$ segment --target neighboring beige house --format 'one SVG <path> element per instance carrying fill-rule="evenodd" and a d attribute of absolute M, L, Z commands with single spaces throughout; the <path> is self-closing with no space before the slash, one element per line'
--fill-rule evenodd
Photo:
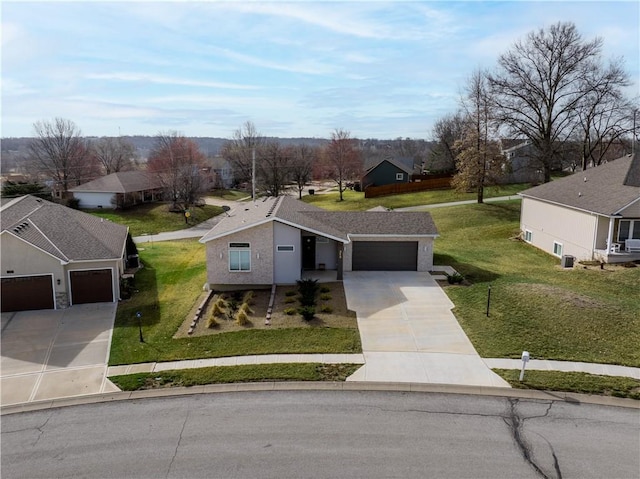
<path fill-rule="evenodd" d="M 640 259 L 640 156 L 636 155 L 633 159 L 630 155 L 521 192 L 522 199 L 520 227 L 525 241 L 557 257 L 572 256 L 579 260 L 598 260 L 611 263 L 632 261 Z"/>
<path fill-rule="evenodd" d="M 1 312 L 42 309 L 58 309 L 74 304 L 117 301 L 120 296 L 119 280 L 124 271 L 128 228 L 70 208 L 28 195 L 13 200 L 0 208 L 0 224 Z"/>
<path fill-rule="evenodd" d="M 302 271 L 335 271 L 336 279 L 342 279 L 343 271 L 362 270 L 396 270 L 429 271 L 433 268 L 433 242 L 438 233 L 430 214 L 426 212 L 363 211 L 357 212 L 335 212 L 327 211 L 287 196 L 266 198 L 237 207 L 207 233 L 200 241 L 206 245 L 207 281 L 212 289 L 250 288 L 275 284 L 291 284 L 302 278 Z"/>
<path fill-rule="evenodd" d="M 163 187 L 157 176 L 144 171 L 125 171 L 110 174 L 69 189 L 72 194 L 79 202 L 80 208 L 90 209 L 97 208 L 112 208 L 128 206 L 146 202 L 155 201 L 162 198 Z"/>

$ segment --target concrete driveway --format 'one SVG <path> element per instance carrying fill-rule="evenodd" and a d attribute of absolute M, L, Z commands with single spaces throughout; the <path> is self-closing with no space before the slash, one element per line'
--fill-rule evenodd
<path fill-rule="evenodd" d="M 2 325 L 0 359 L 0 403 L 5 405 L 115 391 L 120 390 L 105 377 L 117 303 L 96 303 L 83 305 L 76 305 L 66 309 L 1 313 Z"/>
<path fill-rule="evenodd" d="M 451 310 L 455 306 L 429 273 L 407 272 L 344 272 L 344 285 L 349 309 L 356 311 L 365 361 L 365 365 L 348 379 L 352 381 L 376 381 L 429 383 L 503 387 L 509 387 L 508 383 L 491 371 L 480 357 L 458 323 Z"/>

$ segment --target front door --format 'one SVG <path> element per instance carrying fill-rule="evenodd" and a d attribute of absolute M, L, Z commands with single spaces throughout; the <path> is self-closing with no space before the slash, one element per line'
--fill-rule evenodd
<path fill-rule="evenodd" d="M 302 268 L 305 270 L 316 270 L 316 236 L 303 236 L 302 239 L 303 246 L 302 247 Z"/>

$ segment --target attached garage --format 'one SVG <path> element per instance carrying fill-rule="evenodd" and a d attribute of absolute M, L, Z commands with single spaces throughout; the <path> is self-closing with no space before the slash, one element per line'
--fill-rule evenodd
<path fill-rule="evenodd" d="M 103 302 L 114 302 L 113 291 L 112 269 L 97 269 L 92 270 L 70 271 L 71 297 L 72 304 L 79 304 Z"/>
<path fill-rule="evenodd" d="M 16 277 L 3 277 L 1 281 L 1 312 L 33 310 L 50 309 L 55 309 L 52 275 L 45 275 L 24 276 Z"/>
<path fill-rule="evenodd" d="M 355 241 L 353 244 L 353 249 L 352 270 L 357 271 L 417 271 L 418 253 L 418 242 L 408 241 Z"/>

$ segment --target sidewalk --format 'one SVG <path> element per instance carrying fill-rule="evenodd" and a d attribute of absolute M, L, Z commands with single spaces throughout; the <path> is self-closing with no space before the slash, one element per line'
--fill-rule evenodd
<path fill-rule="evenodd" d="M 184 369 L 192 369 L 204 367 L 245 365 L 252 364 L 297 363 L 315 363 L 336 364 L 341 363 L 364 364 L 364 354 L 277 354 L 273 355 L 263 355 L 228 357 L 177 361 L 143 363 L 137 364 L 112 366 L 107 369 L 107 377 L 138 373 L 145 373 Z M 604 364 L 531 359 L 527 365 L 527 370 L 551 370 L 567 372 L 582 372 L 599 375 L 627 377 L 640 380 L 640 368 Z M 520 370 L 522 365 L 521 360 L 515 359 L 491 358 L 482 359 L 489 368 L 514 369 Z"/>
<path fill-rule="evenodd" d="M 477 204 L 477 200 L 461 200 L 463 201 L 458 201 L 442 203 L 415 206 L 399 208 L 395 208 L 394 211 L 422 211 L 433 208 L 453 206 L 463 205 L 470 204 Z M 505 196 L 489 198 L 485 198 L 483 202 L 487 203 L 504 201 L 515 200 L 520 200 L 521 196 L 513 195 L 511 196 Z"/>

